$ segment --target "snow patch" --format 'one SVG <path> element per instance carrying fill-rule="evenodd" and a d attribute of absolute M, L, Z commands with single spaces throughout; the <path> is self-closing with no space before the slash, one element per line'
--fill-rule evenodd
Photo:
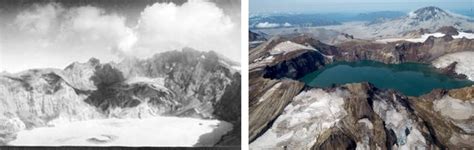
<path fill-rule="evenodd" d="M 371 121 L 366 118 L 362 118 L 364 119 L 361 119 L 357 122 L 360 123 L 361 123 L 368 127 L 368 129 L 372 130 L 373 129 L 373 125 Z"/>
<path fill-rule="evenodd" d="M 254 27 L 259 28 L 275 28 L 280 26 L 280 24 L 276 23 L 262 22 L 264 23 L 259 23 Z"/>
<path fill-rule="evenodd" d="M 329 93 L 321 89 L 314 89 L 307 91 L 305 91 L 294 97 L 292 102 L 285 108 L 283 113 L 278 117 L 270 129 L 250 144 L 250 149 L 269 149 L 282 148 L 278 146 L 284 145 L 289 149 L 309 149 L 314 143 L 320 134 L 333 126 L 342 118 L 347 114 L 343 107 L 344 103 L 343 97 L 338 94 L 338 92 Z"/>
<path fill-rule="evenodd" d="M 408 13 L 409 18 L 416 18 L 417 16 L 415 12 L 414 14 L 414 11 Z"/>
<path fill-rule="evenodd" d="M 426 145 L 426 141 L 424 140 L 424 136 L 422 135 L 420 131 L 415 128 L 414 127 L 411 131 L 410 129 L 410 134 L 408 134 L 406 138 L 407 138 L 407 143 L 406 143 L 398 148 L 401 150 L 405 150 L 420 149 L 428 149 L 428 147 Z"/>
<path fill-rule="evenodd" d="M 132 78 L 128 78 L 125 82 L 127 84 L 144 83 L 153 83 L 155 84 L 164 86 L 164 78 L 156 78 L 140 77 L 130 77 Z"/>
<path fill-rule="evenodd" d="M 458 62 L 457 63 L 455 70 L 456 73 L 466 75 L 469 80 L 474 81 L 474 66 L 473 68 L 474 60 L 474 52 L 470 51 L 467 51 L 463 52 L 453 53 L 445 55 L 444 55 L 432 62 L 432 65 L 436 67 L 437 68 L 444 68 L 454 62 Z"/>
<path fill-rule="evenodd" d="M 199 142 L 201 135 L 212 133 L 214 138 L 208 138 L 206 142 L 212 141 L 212 143 L 216 143 L 220 137 L 232 129 L 232 124 L 223 121 L 198 119 L 190 118 L 168 117 L 154 117 L 145 119 L 114 119 L 92 120 L 68 123 L 64 124 L 58 124 L 53 127 L 44 127 L 20 131 L 16 139 L 8 144 L 11 145 L 34 146 L 62 146 L 66 145 L 83 146 L 192 146 Z"/>
<path fill-rule="evenodd" d="M 439 112 L 445 117 L 446 117 L 457 120 L 465 120 L 474 117 L 474 103 L 470 101 L 466 101 L 464 102 L 458 99 L 453 98 L 449 96 L 444 96 L 443 98 L 434 101 L 433 109 L 438 112 Z"/>
<path fill-rule="evenodd" d="M 419 43 L 425 42 L 430 36 L 433 36 L 437 38 L 445 36 L 445 34 L 437 32 L 438 33 L 434 33 L 424 34 L 420 37 L 418 38 L 392 38 L 386 39 L 376 40 L 376 42 L 383 43 L 393 42 L 398 41 L 405 41 Z"/>
<path fill-rule="evenodd" d="M 426 142 L 423 136 L 419 136 L 413 131 L 417 130 L 416 128 L 415 121 L 409 118 L 408 112 L 405 108 L 401 107 L 396 107 L 402 105 L 398 103 L 394 94 L 394 100 L 395 104 L 389 103 L 383 98 L 376 96 L 378 100 L 374 100 L 374 110 L 386 123 L 385 127 L 389 129 L 393 130 L 397 138 L 397 143 L 400 148 L 403 149 L 409 148 L 410 149 L 417 147 L 426 147 Z M 414 146 L 413 143 L 417 143 Z M 409 131 L 409 134 L 406 132 Z"/>
<path fill-rule="evenodd" d="M 459 34 L 457 35 L 451 36 L 456 39 L 461 38 L 474 39 L 474 33 L 459 32 Z"/>
<path fill-rule="evenodd" d="M 424 34 L 420 37 L 418 38 L 392 38 L 386 39 L 376 40 L 376 42 L 383 43 L 393 42 L 400 41 L 405 41 L 417 43 L 421 43 L 426 41 L 430 36 L 433 36 L 437 38 L 446 36 L 445 35 L 445 34 L 437 32 L 436 33 L 432 33 Z M 459 32 L 459 34 L 457 35 L 451 36 L 455 39 L 464 38 L 470 39 L 474 39 L 474 35 L 473 33 Z"/>
<path fill-rule="evenodd" d="M 287 54 L 286 53 L 298 50 L 311 50 L 318 51 L 315 48 L 299 44 L 295 43 L 291 41 L 284 41 L 286 42 L 282 42 L 276 45 L 270 52 L 271 55 L 283 54 Z"/>
<path fill-rule="evenodd" d="M 241 70 L 241 67 L 239 66 L 231 66 L 232 69 L 239 71 Z"/>

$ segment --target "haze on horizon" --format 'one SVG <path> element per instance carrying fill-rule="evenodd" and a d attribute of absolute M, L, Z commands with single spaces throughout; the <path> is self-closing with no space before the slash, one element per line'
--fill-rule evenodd
<path fill-rule="evenodd" d="M 0 2 L 0 72 L 5 71 L 13 73 L 29 69 L 42 68 L 56 68 L 61 69 L 74 62 L 85 62 L 92 57 L 98 58 L 102 62 L 118 61 L 125 56 L 133 56 L 141 58 L 145 58 L 164 51 L 177 50 L 187 47 L 202 51 L 214 51 L 240 63 L 240 1 L 230 0 L 172 0 L 122 0 L 116 1 L 78 0 L 36 0 L 26 1 L 6 0 Z"/>
<path fill-rule="evenodd" d="M 320 0 L 316 1 L 312 0 L 249 0 L 249 6 L 250 14 L 271 13 L 343 13 L 360 13 L 380 11 L 394 11 L 409 12 L 423 7 L 432 6 L 438 7 L 442 9 L 469 16 L 474 16 L 474 0 L 386 0 L 382 1 L 378 0 Z"/>

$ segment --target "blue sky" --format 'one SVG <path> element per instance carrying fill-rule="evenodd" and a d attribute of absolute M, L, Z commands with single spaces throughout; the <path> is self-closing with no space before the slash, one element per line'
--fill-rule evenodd
<path fill-rule="evenodd" d="M 474 4 L 474 0 L 382 0 L 313 0 L 249 0 L 249 8 L 251 13 L 261 13 L 284 12 L 311 12 L 322 13 L 345 12 L 343 13 L 352 12 L 357 13 L 362 12 L 366 12 L 388 10 L 408 12 L 426 6 L 434 6 L 453 11 L 469 11 L 473 14 Z"/>

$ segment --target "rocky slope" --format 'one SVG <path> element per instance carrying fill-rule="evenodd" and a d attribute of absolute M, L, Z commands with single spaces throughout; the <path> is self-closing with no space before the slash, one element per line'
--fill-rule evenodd
<path fill-rule="evenodd" d="M 4 144 L 13 139 L 18 131 L 57 123 L 98 118 L 143 118 L 162 115 L 215 119 L 220 119 L 233 123 L 235 127 L 240 127 L 240 73 L 236 69 L 237 63 L 228 60 L 213 52 L 201 52 L 190 49 L 165 52 L 144 60 L 129 58 L 119 63 L 102 63 L 98 60 L 93 58 L 85 63 L 73 63 L 63 70 L 55 69 L 46 69 L 30 70 L 16 74 L 1 74 L 0 79 L 0 142 Z M 240 135 L 233 132 L 226 136 L 231 137 L 228 144 L 239 145 Z"/>
<path fill-rule="evenodd" d="M 354 83 L 328 89 L 306 89 L 294 97 L 281 113 L 271 124 L 268 130 L 254 140 L 251 144 L 251 149 L 272 148 L 305 149 L 403 149 L 419 149 L 448 148 L 457 149 L 474 147 L 471 142 L 474 138 L 471 133 L 473 103 L 472 94 L 474 87 L 469 87 L 444 92 L 435 91 L 421 97 L 406 97 L 394 91 L 377 89 L 367 83 Z M 456 98 L 452 98 L 449 93 L 457 92 L 464 92 Z"/>
<path fill-rule="evenodd" d="M 466 141 L 474 140 L 471 133 L 473 104 L 474 86 L 450 90 L 436 90 L 419 97 L 408 97 L 396 91 L 378 89 L 369 83 L 358 83 L 339 85 L 335 87 L 322 89 L 309 87 L 296 80 L 307 73 L 314 71 L 334 61 L 353 61 L 369 59 L 389 63 L 414 62 L 428 63 L 447 54 L 472 51 L 474 47 L 471 39 L 430 38 L 422 43 L 403 42 L 385 43 L 377 43 L 369 41 L 355 41 L 334 45 L 328 45 L 312 38 L 307 36 L 300 36 L 292 38 L 274 37 L 255 48 L 250 50 L 249 80 L 249 136 L 251 149 L 404 149 L 439 149 L 448 148 L 452 149 L 473 148 L 472 144 Z M 452 68 L 457 68 L 455 63 Z"/>

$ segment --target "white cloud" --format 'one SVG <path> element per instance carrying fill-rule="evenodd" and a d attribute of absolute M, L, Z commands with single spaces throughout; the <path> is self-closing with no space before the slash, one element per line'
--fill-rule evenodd
<path fill-rule="evenodd" d="M 82 42 L 86 43 L 93 42 L 101 42 L 113 46 L 117 46 L 122 49 L 129 49 L 134 42 L 136 41 L 136 37 L 131 28 L 127 27 L 125 24 L 125 18 L 121 16 L 114 14 L 106 14 L 104 10 L 94 7 L 88 6 L 70 9 L 66 16 L 66 18 L 61 27 L 64 35 L 61 35 L 66 38 L 72 38 L 76 39 L 79 38 Z"/>
<path fill-rule="evenodd" d="M 37 4 L 33 5 L 33 7 L 28 10 L 24 11 L 17 15 L 17 16 L 14 23 L 22 30 L 28 31 L 30 32 L 45 33 L 49 31 L 49 29 L 53 27 L 57 20 L 58 15 L 62 13 L 64 10 L 59 4 L 55 3 L 49 3 L 45 5 L 39 5 Z"/>
<path fill-rule="evenodd" d="M 14 19 L 13 30 L 7 31 L 13 38 L 6 39 L 2 52 L 6 60 L 2 60 L 2 64 L 5 62 L 8 71 L 15 72 L 31 68 L 40 68 L 47 67 L 62 68 L 75 61 L 86 61 L 93 56 L 104 62 L 113 61 L 119 58 L 112 53 L 112 49 L 118 47 L 122 49 L 128 49 L 136 39 L 133 30 L 125 25 L 125 17 L 112 13 L 106 13 L 103 9 L 95 7 L 89 6 L 66 8 L 56 3 L 49 3 L 47 4 L 36 4 L 28 9 L 18 13 Z M 20 64 L 16 63 L 19 61 L 23 62 Z"/>
<path fill-rule="evenodd" d="M 277 23 L 262 22 L 264 23 L 259 23 L 254 27 L 259 28 L 273 28 L 281 26 Z"/>
<path fill-rule="evenodd" d="M 290 23 L 286 22 L 282 25 L 285 27 L 291 27 L 292 25 Z"/>
<path fill-rule="evenodd" d="M 131 51 L 124 50 L 125 53 L 132 54 L 139 56 L 150 56 L 150 54 L 164 51 L 180 49 L 186 47 L 190 47 L 199 50 L 207 51 L 210 50 L 216 51 L 238 61 L 240 60 L 240 33 L 237 25 L 232 22 L 229 16 L 225 15 L 222 9 L 218 8 L 214 3 L 203 1 L 190 1 L 179 6 L 172 3 L 156 3 L 145 8 L 141 14 L 139 22 L 135 28 L 136 34 L 138 38 Z"/>
<path fill-rule="evenodd" d="M 67 42 L 68 40 L 72 40 L 76 43 L 81 44 L 93 42 L 108 44 L 112 47 L 116 46 L 122 49 L 129 49 L 132 44 L 136 41 L 136 37 L 132 29 L 125 25 L 125 18 L 116 14 L 106 14 L 105 11 L 100 8 L 89 6 L 75 7 L 68 9 L 63 8 L 60 4 L 54 3 L 50 3 L 42 5 L 36 4 L 27 10 L 19 13 L 15 19 L 15 23 L 21 31 L 44 34 L 47 39 L 41 39 L 41 46 L 54 45 L 54 42 Z"/>

